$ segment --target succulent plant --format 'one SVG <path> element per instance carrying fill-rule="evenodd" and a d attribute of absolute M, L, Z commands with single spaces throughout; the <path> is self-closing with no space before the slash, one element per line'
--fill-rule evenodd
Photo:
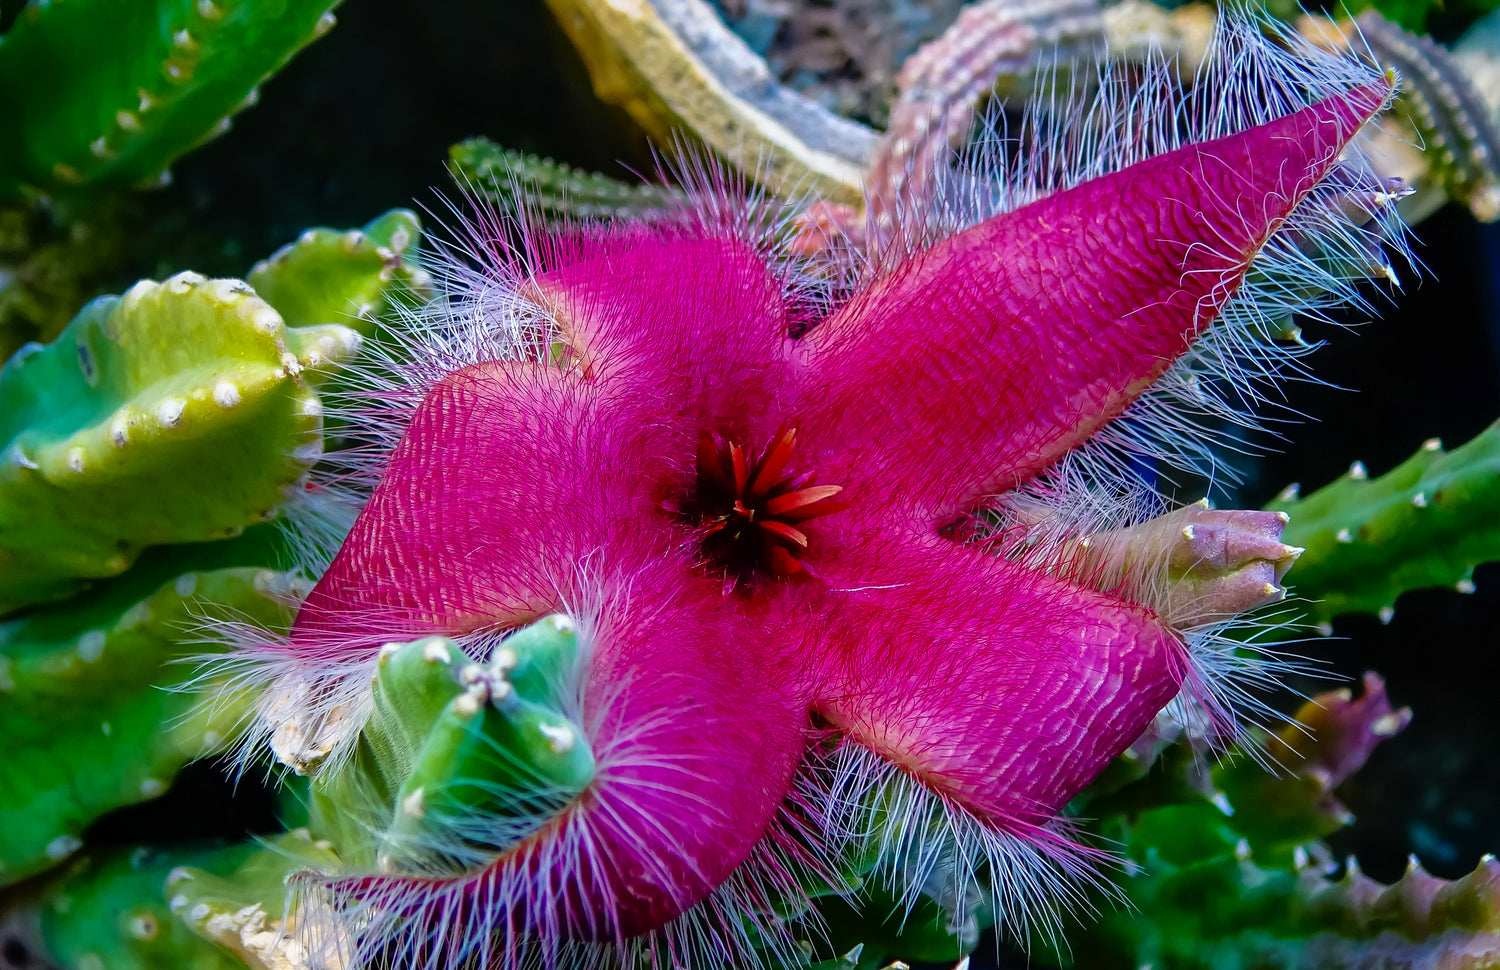
<path fill-rule="evenodd" d="M 184 858 L 180 853 L 171 860 L 175 863 L 150 898 L 164 897 L 171 913 L 200 937 L 200 950 L 213 950 L 221 959 L 226 951 L 251 970 L 294 970 L 309 965 L 310 945 L 317 946 L 316 927 L 299 926 L 296 915 L 288 912 L 288 903 L 295 898 L 291 884 L 299 870 L 330 865 L 336 858 L 329 844 L 299 827 L 279 836 Z"/>
<path fill-rule="evenodd" d="M 534 819 L 552 814 L 585 789 L 594 778 L 596 763 L 581 726 L 569 716 L 577 700 L 561 693 L 576 676 L 578 642 L 571 621 L 558 615 L 518 631 L 484 663 L 474 662 L 452 641 L 439 636 L 382 648 L 373 680 L 370 711 L 361 729 L 358 746 L 342 765 L 321 774 L 312 787 L 313 829 L 333 842 L 341 859 L 351 865 L 429 871 L 465 866 L 534 826 Z M 281 757 L 306 771 L 314 767 L 303 752 L 287 748 L 285 732 L 278 742 Z M 487 819 L 485 827 L 468 824 L 475 817 Z M 514 832 L 499 821 L 514 818 Z"/>
<path fill-rule="evenodd" d="M 283 913 L 287 877 L 300 866 L 324 864 L 332 855 L 302 829 L 256 843 L 123 848 L 80 856 L 41 883 L 30 906 L 11 913 L 8 939 L 10 947 L 23 946 L 31 959 L 71 970 L 98 970 L 103 967 L 125 970 L 245 970 L 280 970 L 305 965 L 306 952 L 291 935 Z"/>
<path fill-rule="evenodd" d="M 1321 624 L 1344 612 L 1374 613 L 1387 623 L 1394 614 L 1397 597 L 1406 590 L 1441 585 L 1464 592 L 1472 591 L 1474 566 L 1500 558 L 1500 525 L 1493 513 L 1500 498 L 1500 425 L 1493 425 L 1459 448 L 1446 453 L 1438 439 L 1428 439 L 1411 458 L 1384 475 L 1372 479 L 1363 463 L 1356 461 L 1341 479 L 1303 497 L 1297 485 L 1289 486 L 1270 506 L 1290 514 L 1286 540 L 1306 549 L 1290 577 L 1309 617 Z"/>
<path fill-rule="evenodd" d="M 250 705 L 251 698 L 221 692 L 225 685 L 213 680 L 189 689 L 170 689 L 193 676 L 192 667 L 181 662 L 215 647 L 183 637 L 215 620 L 246 619 L 274 628 L 289 623 L 298 586 L 296 578 L 257 566 L 194 571 L 159 559 L 84 600 L 0 624 L 0 721 L 12 747 L 0 774 L 7 794 L 0 808 L 0 882 L 11 882 L 54 864 L 80 847 L 83 829 L 106 811 L 161 794 L 187 760 L 219 753 Z M 255 561 L 257 549 L 215 550 L 230 560 Z"/>
<path fill-rule="evenodd" d="M 688 132 L 750 169 L 760 169 L 772 185 L 785 189 L 802 189 L 836 202 L 855 203 L 861 198 L 861 172 L 875 141 L 874 133 L 773 82 L 766 65 L 726 28 L 706 4 L 637 4 L 627 9 L 587 0 L 554 0 L 551 5 L 558 21 L 588 63 L 595 89 L 604 100 L 620 104 L 645 130 L 667 145 L 678 132 Z"/>
<path fill-rule="evenodd" d="M 220 539 L 276 516 L 322 451 L 322 402 L 309 385 L 307 372 L 348 357 L 359 346 L 359 334 L 337 323 L 288 330 L 279 314 L 243 282 L 181 273 L 161 283 L 142 281 L 124 295 L 93 300 L 51 345 L 23 347 L 0 370 L 0 439 L 7 441 L 0 464 L 0 612 L 70 594 L 88 580 L 120 575 L 146 546 Z"/>
<path fill-rule="evenodd" d="M 164 851 L 143 847 L 74 859 L 38 893 L 34 908 L 12 914 L 8 937 L 12 950 L 24 947 L 28 958 L 40 964 L 84 970 L 111 968 L 126 970 L 171 967 L 183 970 L 243 970 L 243 965 L 228 953 L 202 939 L 172 911 L 164 886 L 171 870 L 183 863 L 230 870 L 254 850 L 249 845 L 192 852 Z"/>
<path fill-rule="evenodd" d="M 359 228 L 343 231 L 320 228 L 306 230 L 301 236 L 252 268 L 245 280 L 259 297 L 275 308 L 289 328 L 297 329 L 341 322 L 367 339 L 379 335 L 378 321 L 393 317 L 396 307 L 423 302 L 430 283 L 413 261 L 421 235 L 420 221 L 414 212 L 395 208 Z"/>
<path fill-rule="evenodd" d="M 1500 864 L 1487 855 L 1470 874 L 1451 881 L 1431 876 L 1413 859 L 1403 877 L 1386 887 L 1364 875 L 1355 860 L 1336 861 L 1323 839 L 1354 820 L 1333 795 L 1334 789 L 1360 768 L 1377 745 L 1398 735 L 1411 719 L 1411 711 L 1391 707 L 1380 677 L 1367 673 L 1359 698 L 1346 688 L 1310 700 L 1282 731 L 1210 769 L 1188 739 L 1169 743 L 1172 755 L 1146 771 L 1147 759 L 1137 759 L 1137 770 L 1121 764 L 1111 783 L 1104 780 L 1077 806 L 1100 832 L 1122 840 L 1131 861 L 1118 879 L 1137 911 L 1110 913 L 1072 939 L 1073 954 L 1056 954 L 1062 964 L 1098 968 L 1154 966 L 1222 969 L 1343 967 L 1481 968 L 1500 943 Z M 1281 767 L 1269 775 L 1258 762 L 1270 759 Z"/>
<path fill-rule="evenodd" d="M 484 196 L 500 209 L 532 205 L 549 215 L 585 219 L 646 215 L 682 202 L 681 197 L 661 187 L 649 184 L 633 185 L 596 173 L 578 171 L 556 162 L 504 148 L 485 138 L 474 138 L 451 146 L 449 154 L 450 168 L 465 190 Z"/>
<path fill-rule="evenodd" d="M 337 0 L 155 0 L 127 5 L 98 0 L 72 0 L 66 3 L 29 2 L 0 45 L 0 103 L 6 104 L 5 137 L 0 140 L 0 199 L 29 190 L 53 193 L 91 184 L 133 185 L 158 181 L 176 157 L 229 128 L 231 114 L 256 102 L 257 85 L 283 65 L 301 47 L 330 29 Z"/>

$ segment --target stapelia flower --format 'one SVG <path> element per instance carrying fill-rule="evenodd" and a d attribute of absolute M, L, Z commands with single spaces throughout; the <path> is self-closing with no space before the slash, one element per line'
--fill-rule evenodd
<path fill-rule="evenodd" d="M 315 894 L 356 963 L 400 947 L 435 960 L 485 953 L 492 962 L 619 963 L 631 951 L 668 963 L 749 964 L 784 938 L 804 871 L 828 872 L 859 840 L 874 840 L 910 886 L 934 879 L 939 836 L 963 873 L 986 867 L 1000 918 L 1022 918 L 1036 895 L 1091 861 L 1058 820 L 1059 810 L 1174 699 L 1215 676 L 1184 616 L 1152 591 L 1151 575 L 1125 577 L 1066 549 L 1107 523 L 1116 529 L 1097 549 L 1129 547 L 1128 520 L 1069 516 L 1075 480 L 1116 481 L 1108 448 L 1193 434 L 1170 394 L 1207 406 L 1219 374 L 1269 367 L 1278 351 L 1253 332 L 1266 318 L 1344 298 L 1391 224 L 1382 183 L 1360 168 L 1350 143 L 1393 94 L 1393 79 L 1305 51 L 1288 53 L 1243 24 L 1230 33 L 1193 97 L 1164 98 L 1159 76 L 1138 87 L 1105 77 L 1094 112 L 1034 121 L 1047 138 L 1006 175 L 982 169 L 951 181 L 932 211 L 907 215 L 906 245 L 846 291 L 779 251 L 782 224 L 721 188 L 701 188 L 676 219 L 549 230 L 492 217 L 472 227 L 478 268 L 450 268 L 451 296 L 406 338 L 407 353 L 354 419 L 392 448 L 372 466 L 379 483 L 300 612 L 289 641 L 258 648 L 278 677 L 263 703 L 264 726 L 282 760 L 306 771 L 342 772 L 380 645 L 435 634 L 458 639 L 479 659 L 507 633 L 555 612 L 574 619 L 587 652 L 572 689 L 598 769 L 588 787 L 480 862 L 452 868 L 323 873 Z M 1278 580 L 1293 551 L 1273 540 L 1280 524 L 1253 521 L 1265 562 L 1256 588 Z M 1181 534 L 1213 535 L 1224 576 L 1244 562 L 1201 508 Z M 976 512 L 990 508 L 1004 525 L 989 542 L 963 541 Z"/>

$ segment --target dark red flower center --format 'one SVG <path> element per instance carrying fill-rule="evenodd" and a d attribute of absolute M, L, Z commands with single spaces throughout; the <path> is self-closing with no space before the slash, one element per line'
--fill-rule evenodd
<path fill-rule="evenodd" d="M 730 572 L 741 575 L 758 571 L 776 576 L 791 576 L 802 571 L 810 540 L 801 527 L 809 520 L 845 509 L 849 504 L 834 499 L 843 486 L 813 484 L 813 472 L 793 472 L 787 467 L 795 443 L 796 429 L 785 429 L 757 455 L 751 456 L 742 445 L 715 434 L 703 433 L 698 446 L 696 510 L 698 523 L 704 528 L 704 552 Z"/>

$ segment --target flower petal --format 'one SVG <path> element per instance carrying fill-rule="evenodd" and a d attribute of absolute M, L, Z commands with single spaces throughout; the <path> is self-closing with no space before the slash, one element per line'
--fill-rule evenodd
<path fill-rule="evenodd" d="M 677 416 L 698 431 L 719 430 L 714 423 L 732 414 L 758 415 L 774 404 L 784 378 L 787 359 L 786 318 L 779 285 L 762 257 L 737 238 L 686 238 L 666 230 L 638 229 L 598 240 L 578 258 L 537 276 L 532 283 L 538 300 L 549 309 L 580 362 L 579 373 L 599 381 L 611 395 L 650 399 L 661 420 Z"/>
<path fill-rule="evenodd" d="M 485 949 L 484 966 L 574 965 L 558 955 L 583 940 L 613 942 L 663 928 L 713 892 L 744 864 L 771 828 L 809 739 L 806 710 L 789 677 L 768 668 L 760 651 L 730 648 L 762 636 L 759 626 L 725 605 L 720 584 L 685 569 L 685 559 L 654 557 L 635 568 L 595 572 L 579 621 L 580 641 L 589 656 L 580 717 L 598 765 L 590 786 L 552 819 L 484 867 L 447 879 L 430 873 L 383 873 L 326 879 L 322 901 L 341 923 L 358 957 L 400 955 L 394 965 L 413 965 L 416 952 L 443 953 L 446 965 L 464 965 Z M 687 929 L 722 931 L 708 920 Z M 729 951 L 735 940 L 717 941 Z"/>
<path fill-rule="evenodd" d="M 938 521 L 1028 480 L 1116 416 L 1189 347 L 1239 285 L 1251 260 L 1300 199 L 1324 176 L 1362 124 L 1384 105 L 1391 88 L 1386 82 L 1358 87 L 1268 124 L 1160 155 L 986 221 L 939 244 L 877 282 L 802 342 L 814 372 L 794 417 L 821 477 L 849 485 L 856 510 L 876 488 L 895 494 Z"/>
<path fill-rule="evenodd" d="M 651 501 L 651 475 L 667 479 L 683 471 L 666 465 L 663 437 L 686 452 L 688 440 L 644 421 L 615 402 L 605 406 L 594 389 L 549 366 L 497 362 L 472 366 L 447 377 L 423 400 L 374 493 L 336 557 L 303 606 L 292 639 L 327 641 L 349 651 L 429 633 L 457 634 L 484 627 L 519 624 L 560 608 L 576 565 L 610 566 L 610 555 L 648 555 L 674 536 Z"/>
<path fill-rule="evenodd" d="M 1181 640 L 1146 610 L 966 547 L 934 538 L 924 545 L 893 535 L 884 539 L 866 538 L 858 558 L 865 568 L 828 577 L 830 621 L 838 671 L 816 710 L 831 723 L 976 815 L 1002 825 L 1033 826 L 1049 819 L 1142 731 L 1179 688 L 1188 664 Z"/>

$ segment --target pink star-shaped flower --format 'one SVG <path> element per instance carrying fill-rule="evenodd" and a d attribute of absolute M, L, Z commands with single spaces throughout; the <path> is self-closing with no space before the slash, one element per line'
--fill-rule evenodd
<path fill-rule="evenodd" d="M 1121 413 L 1189 349 L 1241 284 L 1252 258 L 1331 169 L 1353 135 L 1391 96 L 1389 80 L 1351 87 L 1256 128 L 1165 152 L 957 232 L 883 272 L 825 315 L 814 312 L 753 232 L 726 232 L 723 219 L 530 235 L 524 256 L 489 238 L 511 294 L 546 324 L 539 359 L 481 360 L 431 381 L 347 540 L 300 611 L 287 651 L 309 666 L 368 657 L 384 641 L 511 629 L 560 610 L 578 617 L 590 650 L 581 688 L 584 721 L 600 767 L 595 782 L 560 813 L 477 872 L 350 875 L 334 881 L 346 906 L 386 907 L 388 921 L 436 920 L 422 899 L 442 899 L 442 934 L 544 940 L 551 953 L 572 941 L 624 941 L 668 927 L 756 865 L 760 884 L 786 889 L 793 879 L 765 848 L 790 845 L 784 818 L 812 750 L 832 739 L 888 765 L 975 826 L 1060 861 L 1071 851 L 1052 823 L 1061 809 L 1179 693 L 1194 666 L 1181 632 L 1128 594 L 953 539 L 952 526 L 1000 495 L 1031 483 Z M 731 913 L 705 931 L 732 937 Z"/>

